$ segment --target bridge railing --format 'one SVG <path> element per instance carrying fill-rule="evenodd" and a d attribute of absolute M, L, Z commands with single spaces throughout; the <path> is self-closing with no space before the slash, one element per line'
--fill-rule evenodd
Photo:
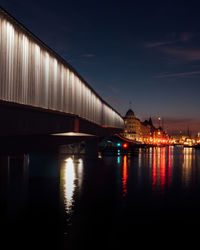
<path fill-rule="evenodd" d="M 29 31 L 6 12 L 0 8 L 0 100 L 33 106 L 42 108 L 64 112 L 77 115 L 90 121 L 103 126 L 116 127 L 123 127 L 124 122 L 121 116 L 98 95 L 76 71 L 63 59 L 36 37 Z"/>

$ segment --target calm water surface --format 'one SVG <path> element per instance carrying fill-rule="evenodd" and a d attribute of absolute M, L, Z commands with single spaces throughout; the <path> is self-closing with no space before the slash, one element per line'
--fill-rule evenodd
<path fill-rule="evenodd" d="M 91 246 L 107 249 L 116 249 L 130 239 L 137 241 L 142 234 L 144 239 L 148 235 L 152 236 L 167 227 L 172 229 L 178 226 L 188 229 L 188 225 L 200 225 L 200 151 L 192 148 L 172 147 L 157 147 L 159 148 L 138 149 L 130 154 L 121 155 L 120 150 L 117 156 L 105 155 L 97 159 L 91 159 L 86 156 L 70 155 L 58 153 L 32 153 L 20 155 L 1 155 L 1 163 L 1 221 L 9 241 L 15 240 L 16 244 L 27 247 L 34 245 L 41 248 L 66 249 L 86 249 Z"/>

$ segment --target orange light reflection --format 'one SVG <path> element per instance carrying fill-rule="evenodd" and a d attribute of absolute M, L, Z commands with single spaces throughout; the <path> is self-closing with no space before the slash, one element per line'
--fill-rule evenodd
<path fill-rule="evenodd" d="M 161 158 L 160 173 L 160 182 L 161 190 L 163 190 L 165 185 L 166 179 L 165 180 L 166 176 L 166 172 L 165 157 L 165 148 L 162 148 L 161 151 Z"/>
<path fill-rule="evenodd" d="M 127 176 L 128 178 L 127 171 L 127 156 L 125 155 L 123 159 L 123 173 L 122 184 L 123 196 L 124 198 L 127 194 Z"/>
<path fill-rule="evenodd" d="M 172 161 L 171 157 L 172 151 L 171 153 L 171 148 L 169 145 L 168 152 L 168 186 L 171 186 L 171 159 Z"/>
<path fill-rule="evenodd" d="M 156 162 L 157 164 L 156 160 L 157 162 L 156 152 L 156 148 L 153 148 L 153 162 L 152 175 L 153 179 L 152 186 L 153 184 L 153 189 L 155 189 L 157 174 L 157 168 L 156 170 L 157 166 Z"/>

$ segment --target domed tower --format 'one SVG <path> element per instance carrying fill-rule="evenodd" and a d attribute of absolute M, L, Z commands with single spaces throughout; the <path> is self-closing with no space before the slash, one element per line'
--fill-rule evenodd
<path fill-rule="evenodd" d="M 126 114 L 125 117 L 126 118 L 135 117 L 135 115 L 133 111 L 131 110 L 133 109 L 129 109 Z"/>
<path fill-rule="evenodd" d="M 136 117 L 132 109 L 129 109 L 126 114 L 124 118 L 124 137 L 128 138 L 129 139 L 139 141 L 141 137 L 141 123 L 139 119 L 137 118 Z"/>

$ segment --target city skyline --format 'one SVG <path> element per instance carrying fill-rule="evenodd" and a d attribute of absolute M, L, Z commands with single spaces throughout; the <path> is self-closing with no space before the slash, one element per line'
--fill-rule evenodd
<path fill-rule="evenodd" d="M 132 101 L 132 109 L 141 120 L 151 117 L 156 121 L 158 116 L 162 116 L 166 130 L 187 130 L 188 127 L 196 133 L 200 126 L 199 111 L 198 107 L 200 103 L 198 95 L 200 89 L 199 84 L 199 77 L 200 49 L 199 44 L 200 36 L 198 24 L 198 7 L 191 4 L 165 3 L 154 5 L 145 1 L 135 4 L 129 2 L 123 5 L 113 1 L 97 3 L 87 1 L 83 3 L 58 1 L 56 6 L 52 3 L 33 1 L 28 3 L 24 1 L 8 1 L 0 1 L 0 5 L 10 13 L 73 66 L 94 89 L 110 104 L 124 116 L 129 107 L 129 101 Z"/>

